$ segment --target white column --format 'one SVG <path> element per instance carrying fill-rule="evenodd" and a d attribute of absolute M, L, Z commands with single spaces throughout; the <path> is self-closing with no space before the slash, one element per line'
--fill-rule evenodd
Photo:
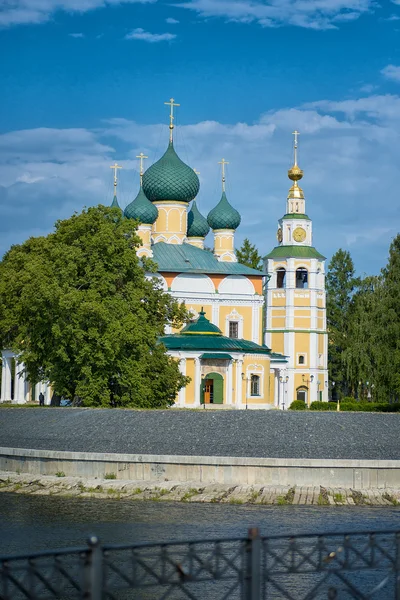
<path fill-rule="evenodd" d="M 44 401 L 45 405 L 50 405 L 51 401 L 51 396 L 52 390 L 50 385 L 49 382 L 45 382 L 44 385 L 44 389 L 43 394 L 44 392 L 45 399 Z"/>
<path fill-rule="evenodd" d="M 194 359 L 195 363 L 195 401 L 194 403 L 195 407 L 200 407 L 200 396 L 201 374 L 201 367 L 200 358 L 197 357 Z"/>
<path fill-rule="evenodd" d="M 276 408 L 280 408 L 279 403 L 279 371 L 278 369 L 274 369 L 274 405 Z"/>
<path fill-rule="evenodd" d="M 242 379 L 241 375 L 243 367 L 243 359 L 238 359 L 236 365 L 237 363 L 236 382 L 236 407 L 241 409 L 242 405 Z"/>
<path fill-rule="evenodd" d="M 11 396 L 12 381 L 11 366 L 12 356 L 8 353 L 2 352 L 2 375 L 1 398 L 1 402 L 11 402 L 12 399 Z"/>
<path fill-rule="evenodd" d="M 17 404 L 24 404 L 26 401 L 25 395 L 26 389 L 25 383 L 26 379 L 24 371 L 24 363 L 15 360 L 15 365 L 14 388 L 14 402 Z"/>
<path fill-rule="evenodd" d="M 228 366 L 227 375 L 227 382 L 226 387 L 227 385 L 226 396 L 226 403 L 231 406 L 232 406 L 234 402 L 233 395 L 233 368 L 232 361 L 230 361 Z"/>

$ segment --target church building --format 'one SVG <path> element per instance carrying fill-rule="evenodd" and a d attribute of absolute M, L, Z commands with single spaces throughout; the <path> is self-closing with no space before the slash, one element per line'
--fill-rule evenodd
<path fill-rule="evenodd" d="M 163 289 L 180 302 L 184 302 L 193 319 L 180 331 L 167 330 L 161 340 L 170 355 L 178 361 L 181 372 L 191 378 L 190 383 L 178 393 L 175 406 L 192 408 L 287 409 L 293 400 L 300 399 L 309 405 L 313 400 L 328 400 L 327 343 L 324 277 L 324 258 L 312 245 L 312 223 L 305 210 L 304 194 L 298 183 L 304 174 L 297 164 L 297 131 L 295 135 L 294 164 L 288 174 L 293 183 L 288 196 L 285 215 L 279 220 L 278 245 L 266 256 L 263 270 L 253 269 L 239 263 L 235 251 L 235 232 L 241 221 L 241 216 L 227 198 L 225 186 L 225 159 L 221 160 L 222 174 L 221 199 L 205 218 L 200 212 L 195 200 L 200 188 L 198 174 L 181 160 L 175 150 L 173 136 L 175 102 L 170 99 L 170 141 L 163 156 L 145 171 L 143 167 L 144 154 L 140 153 L 140 189 L 134 200 L 123 210 L 125 217 L 139 221 L 138 232 L 142 242 L 137 251 L 138 256 L 150 257 L 158 266 L 157 273 L 147 277 L 156 277 Z M 20 369 L 20 364 L 4 352 L 1 401 L 11 401 L 10 364 Z M 20 383 L 14 402 L 25 402 L 29 397 L 29 387 Z M 120 208 L 116 197 L 118 164 L 114 164 L 114 198 L 111 206 Z M 205 238 L 212 229 L 213 250 L 205 248 Z"/>

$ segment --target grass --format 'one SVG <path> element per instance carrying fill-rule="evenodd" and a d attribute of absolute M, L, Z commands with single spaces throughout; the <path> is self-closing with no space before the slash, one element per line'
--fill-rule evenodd
<path fill-rule="evenodd" d="M 295 493 L 295 487 L 291 487 L 285 495 L 279 496 L 277 497 L 276 502 L 277 505 L 291 505 L 293 502 L 294 497 Z"/>
<path fill-rule="evenodd" d="M 65 473 L 63 471 L 59 471 L 57 472 L 56 472 L 55 476 L 58 477 L 65 477 Z"/>
<path fill-rule="evenodd" d="M 344 499 L 343 495 L 340 493 L 335 493 L 333 497 L 336 504 L 337 503 L 344 503 L 345 500 Z"/>
<path fill-rule="evenodd" d="M 115 473 L 106 473 L 104 477 L 104 479 L 113 480 L 117 479 L 117 477 Z"/>
<path fill-rule="evenodd" d="M 195 488 L 191 488 L 182 496 L 181 500 L 182 502 L 186 502 L 199 493 L 199 491 Z"/>

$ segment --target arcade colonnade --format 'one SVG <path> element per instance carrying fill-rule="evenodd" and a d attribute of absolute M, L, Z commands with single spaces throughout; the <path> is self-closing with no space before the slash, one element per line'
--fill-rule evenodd
<path fill-rule="evenodd" d="M 27 379 L 24 372 L 24 364 L 18 360 L 18 358 L 12 351 L 3 350 L 1 356 L 2 364 L 1 391 L 0 402 L 11 402 L 15 404 L 24 404 L 34 399 L 38 400 L 40 392 L 44 393 L 45 400 L 45 404 L 49 405 L 51 401 L 51 386 L 46 382 L 41 382 L 33 386 Z"/>

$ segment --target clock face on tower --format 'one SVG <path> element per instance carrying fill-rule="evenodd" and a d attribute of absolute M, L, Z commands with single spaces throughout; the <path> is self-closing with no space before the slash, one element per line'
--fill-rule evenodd
<path fill-rule="evenodd" d="M 279 243 L 282 242 L 283 237 L 282 233 L 282 229 L 280 227 L 277 231 L 277 239 Z"/>
<path fill-rule="evenodd" d="M 303 242 L 306 238 L 306 232 L 302 227 L 298 227 L 294 230 L 293 235 L 293 237 L 296 242 Z"/>

